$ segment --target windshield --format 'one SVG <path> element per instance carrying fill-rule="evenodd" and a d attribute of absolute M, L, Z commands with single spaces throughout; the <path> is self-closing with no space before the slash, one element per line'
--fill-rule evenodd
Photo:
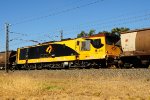
<path fill-rule="evenodd" d="M 91 43 L 94 48 L 100 48 L 104 45 L 101 43 L 101 39 L 95 39 L 91 40 Z"/>

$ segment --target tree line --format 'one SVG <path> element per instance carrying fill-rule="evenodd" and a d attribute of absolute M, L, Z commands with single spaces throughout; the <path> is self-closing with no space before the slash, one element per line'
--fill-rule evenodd
<path fill-rule="evenodd" d="M 120 34 L 123 32 L 126 32 L 130 30 L 129 28 L 123 27 L 120 28 L 116 27 L 118 28 L 113 28 L 110 32 L 108 31 L 102 31 L 97 33 L 98 34 L 103 34 L 101 33 L 106 34 L 115 34 L 119 36 L 120 38 Z M 93 29 L 91 29 L 87 34 L 85 31 L 81 31 L 78 35 L 77 33 L 77 38 L 89 36 L 95 35 L 96 33 L 95 32 L 97 31 Z"/>

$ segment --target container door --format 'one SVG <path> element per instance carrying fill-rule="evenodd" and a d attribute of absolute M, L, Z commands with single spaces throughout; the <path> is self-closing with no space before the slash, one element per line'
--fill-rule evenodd
<path fill-rule="evenodd" d="M 131 33 L 121 34 L 121 43 L 123 51 L 135 51 L 136 47 L 135 49 L 135 41 L 136 43 L 135 39 L 136 41 L 136 36 L 137 32 L 133 32 Z"/>

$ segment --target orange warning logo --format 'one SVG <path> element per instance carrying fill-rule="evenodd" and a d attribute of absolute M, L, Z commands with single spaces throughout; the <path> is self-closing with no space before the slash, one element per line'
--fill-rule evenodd
<path fill-rule="evenodd" d="M 52 50 L 52 46 L 50 44 L 48 48 L 47 46 L 46 52 L 50 54 Z"/>

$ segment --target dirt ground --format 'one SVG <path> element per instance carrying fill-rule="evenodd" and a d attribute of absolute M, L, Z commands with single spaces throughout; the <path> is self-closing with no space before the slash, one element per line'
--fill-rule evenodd
<path fill-rule="evenodd" d="M 18 71 L 13 71 L 15 72 L 10 71 L 8 74 L 3 71 L 0 71 L 0 100 L 150 100 L 150 69 L 90 69 L 86 70 L 84 69 L 78 70 L 80 69 L 75 69 L 73 70 L 40 70 Z"/>

